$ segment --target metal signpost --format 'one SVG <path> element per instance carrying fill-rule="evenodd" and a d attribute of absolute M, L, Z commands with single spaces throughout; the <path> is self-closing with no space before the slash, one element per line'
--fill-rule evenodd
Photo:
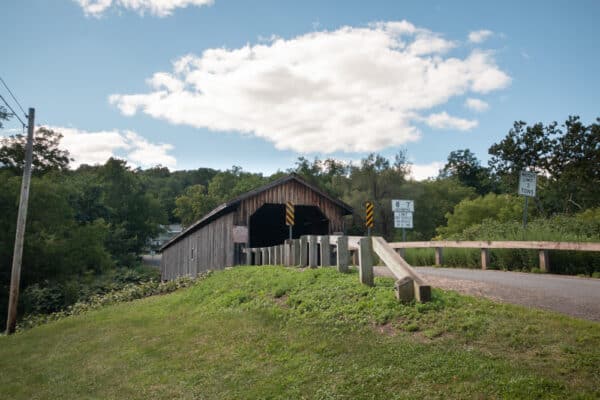
<path fill-rule="evenodd" d="M 525 230 L 527 221 L 528 197 L 535 197 L 536 194 L 537 176 L 535 172 L 525 171 L 521 171 L 520 176 L 519 183 L 518 194 L 525 196 L 525 202 L 523 214 L 523 226 Z"/>
<path fill-rule="evenodd" d="M 414 200 L 392 200 L 392 210 L 394 213 L 394 228 L 402 228 L 402 233 L 403 241 L 406 241 L 406 233 L 405 229 L 413 229 L 413 224 Z"/>

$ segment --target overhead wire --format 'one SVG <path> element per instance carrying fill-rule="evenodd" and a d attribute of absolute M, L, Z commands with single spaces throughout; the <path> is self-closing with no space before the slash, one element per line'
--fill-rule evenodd
<path fill-rule="evenodd" d="M 1 94 L 0 97 L 0 98 L 9 109 L 16 118 L 20 121 L 23 126 L 27 126 L 26 125 L 21 119 L 18 115 L 10 105 L 4 98 Z"/>
<path fill-rule="evenodd" d="M 24 109 L 19 102 L 13 93 L 3 79 L 0 76 L 0 80 L 9 93 L 20 109 L 25 117 L 27 116 L 27 114 Z"/>

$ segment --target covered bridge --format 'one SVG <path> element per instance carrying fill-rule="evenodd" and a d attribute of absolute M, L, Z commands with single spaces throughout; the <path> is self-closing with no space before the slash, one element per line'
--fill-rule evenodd
<path fill-rule="evenodd" d="M 297 238 L 309 234 L 324 235 L 344 232 L 344 216 L 353 214 L 352 208 L 340 200 L 333 197 L 293 173 L 261 187 L 246 193 L 216 208 L 201 219 L 194 223 L 162 246 L 161 274 L 163 281 L 186 275 L 194 276 L 203 271 L 219 269 L 243 263 L 243 248 L 248 247 L 266 247 L 281 244 L 289 237 L 289 230 L 285 223 L 285 204 L 290 201 L 295 207 L 295 223 L 292 230 L 292 237 Z"/>

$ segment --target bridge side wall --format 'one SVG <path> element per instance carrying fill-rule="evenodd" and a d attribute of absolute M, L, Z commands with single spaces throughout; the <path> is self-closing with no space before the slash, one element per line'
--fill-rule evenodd
<path fill-rule="evenodd" d="M 222 216 L 186 236 L 167 248 L 163 250 L 161 264 L 161 279 L 166 280 L 171 280 L 181 276 L 194 276 L 209 270 L 221 269 L 234 265 L 234 252 L 233 229 L 234 212 Z"/>

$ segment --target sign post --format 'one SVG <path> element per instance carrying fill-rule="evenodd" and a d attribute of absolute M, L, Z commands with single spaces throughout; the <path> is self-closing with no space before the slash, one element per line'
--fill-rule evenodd
<path fill-rule="evenodd" d="M 294 239 L 292 238 L 293 232 L 293 227 L 295 223 L 295 210 L 294 206 L 291 202 L 287 202 L 286 205 L 286 220 L 285 218 L 286 223 L 289 227 L 289 240 Z"/>
<path fill-rule="evenodd" d="M 527 222 L 528 197 L 535 197 L 536 193 L 537 179 L 537 175 L 533 172 L 523 170 L 520 174 L 518 193 L 519 195 L 523 195 L 525 197 L 525 201 L 523 215 L 523 226 L 526 230 Z"/>
<path fill-rule="evenodd" d="M 402 228 L 402 239 L 404 243 L 406 240 L 406 229 L 413 229 L 414 200 L 392 200 L 392 210 L 394 213 L 394 228 Z"/>

